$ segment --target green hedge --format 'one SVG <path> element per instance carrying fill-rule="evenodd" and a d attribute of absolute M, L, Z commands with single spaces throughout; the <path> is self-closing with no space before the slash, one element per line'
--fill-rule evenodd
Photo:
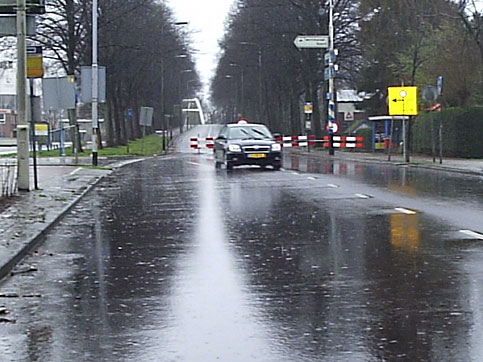
<path fill-rule="evenodd" d="M 431 138 L 431 116 L 434 120 L 434 128 L 436 144 L 436 152 L 439 153 L 439 126 L 441 120 L 443 127 L 443 155 L 447 157 L 483 158 L 483 107 L 477 106 L 478 107 L 458 108 L 450 108 L 440 112 L 422 113 L 415 118 L 412 125 L 411 140 L 411 146 L 412 152 L 427 154 L 431 154 L 432 145 Z"/>
<path fill-rule="evenodd" d="M 363 140 L 364 145 L 363 149 L 358 149 L 364 151 L 368 151 L 372 150 L 371 145 L 371 141 L 372 129 L 370 128 L 361 128 L 356 132 L 355 136 L 359 137 L 363 137 L 364 141 Z"/>

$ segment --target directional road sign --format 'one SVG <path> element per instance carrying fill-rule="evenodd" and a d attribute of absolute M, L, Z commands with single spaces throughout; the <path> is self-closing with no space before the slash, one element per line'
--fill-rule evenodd
<path fill-rule="evenodd" d="M 328 48 L 329 46 L 329 36 L 327 35 L 308 35 L 306 36 L 300 35 L 295 38 L 294 43 L 297 48 Z"/>
<path fill-rule="evenodd" d="M 418 115 L 417 92 L 417 87 L 413 86 L 407 87 L 388 87 L 388 97 L 389 115 L 393 116 L 394 115 L 404 116 L 407 115 Z"/>

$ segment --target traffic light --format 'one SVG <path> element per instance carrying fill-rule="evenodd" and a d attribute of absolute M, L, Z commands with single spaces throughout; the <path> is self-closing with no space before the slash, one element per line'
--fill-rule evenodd
<path fill-rule="evenodd" d="M 45 0 L 26 0 L 27 15 L 39 15 L 45 13 Z M 17 0 L 1 0 L 0 7 L 0 14 L 16 14 Z"/>

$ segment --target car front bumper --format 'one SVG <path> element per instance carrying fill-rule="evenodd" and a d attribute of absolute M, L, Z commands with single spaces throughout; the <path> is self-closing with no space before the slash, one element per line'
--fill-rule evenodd
<path fill-rule="evenodd" d="M 281 165 L 282 159 L 282 152 L 258 153 L 244 153 L 228 152 L 226 155 L 226 160 L 234 166 L 243 165 L 258 165 L 262 166 L 269 165 L 275 165 L 273 166 Z"/>

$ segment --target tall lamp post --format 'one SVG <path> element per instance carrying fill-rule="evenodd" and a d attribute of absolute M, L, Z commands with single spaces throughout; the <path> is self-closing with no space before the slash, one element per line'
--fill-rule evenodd
<path fill-rule="evenodd" d="M 97 140 L 98 124 L 98 52 L 98 0 L 92 0 L 92 164 L 97 167 L 98 163 Z"/>
<path fill-rule="evenodd" d="M 332 70 L 334 66 L 332 55 L 334 52 L 334 34 L 333 13 L 334 7 L 333 0 L 329 0 L 329 54 L 330 52 L 329 68 L 330 72 L 328 88 L 329 97 L 328 102 L 328 111 L 329 145 L 329 155 L 334 155 L 333 128 L 335 124 L 335 105 L 334 82 L 334 74 L 332 74 Z"/>
<path fill-rule="evenodd" d="M 190 73 L 194 71 L 191 69 L 185 69 L 180 71 L 179 84 L 179 93 L 181 109 L 181 119 L 180 132 L 183 132 L 183 129 L 185 121 L 183 115 L 182 106 L 184 97 L 183 96 L 184 90 L 183 77 L 182 75 L 186 73 Z M 186 91 L 188 88 L 188 82 L 186 85 Z M 187 129 L 189 129 L 189 125 L 187 125 Z"/>
<path fill-rule="evenodd" d="M 241 115 L 244 116 L 244 71 L 242 66 L 238 64 L 234 63 L 230 63 L 230 66 L 233 67 L 239 67 L 240 69 L 240 79 L 241 85 L 240 83 L 241 88 L 240 97 L 240 104 L 241 106 L 239 111 L 243 114 Z"/>
<path fill-rule="evenodd" d="M 258 120 L 260 123 L 262 116 L 262 49 L 261 45 L 257 43 L 243 41 L 239 43 L 242 45 L 249 45 L 256 46 L 258 49 L 258 96 L 259 94 L 258 101 Z"/>
<path fill-rule="evenodd" d="M 164 75 L 165 69 L 164 62 L 164 58 L 165 57 L 161 56 L 161 102 L 162 108 L 161 113 L 164 118 L 165 110 L 165 80 Z M 172 24 L 170 23 L 164 23 L 161 29 L 161 34 L 164 39 L 165 29 L 166 26 Z M 181 26 L 188 25 L 189 23 L 185 21 L 180 21 L 182 22 L 175 22 L 174 25 L 177 26 Z M 176 55 L 175 58 L 185 58 L 188 56 L 185 54 L 179 54 L 181 55 Z M 164 50 L 163 48 L 164 53 L 167 53 L 165 48 Z"/>

